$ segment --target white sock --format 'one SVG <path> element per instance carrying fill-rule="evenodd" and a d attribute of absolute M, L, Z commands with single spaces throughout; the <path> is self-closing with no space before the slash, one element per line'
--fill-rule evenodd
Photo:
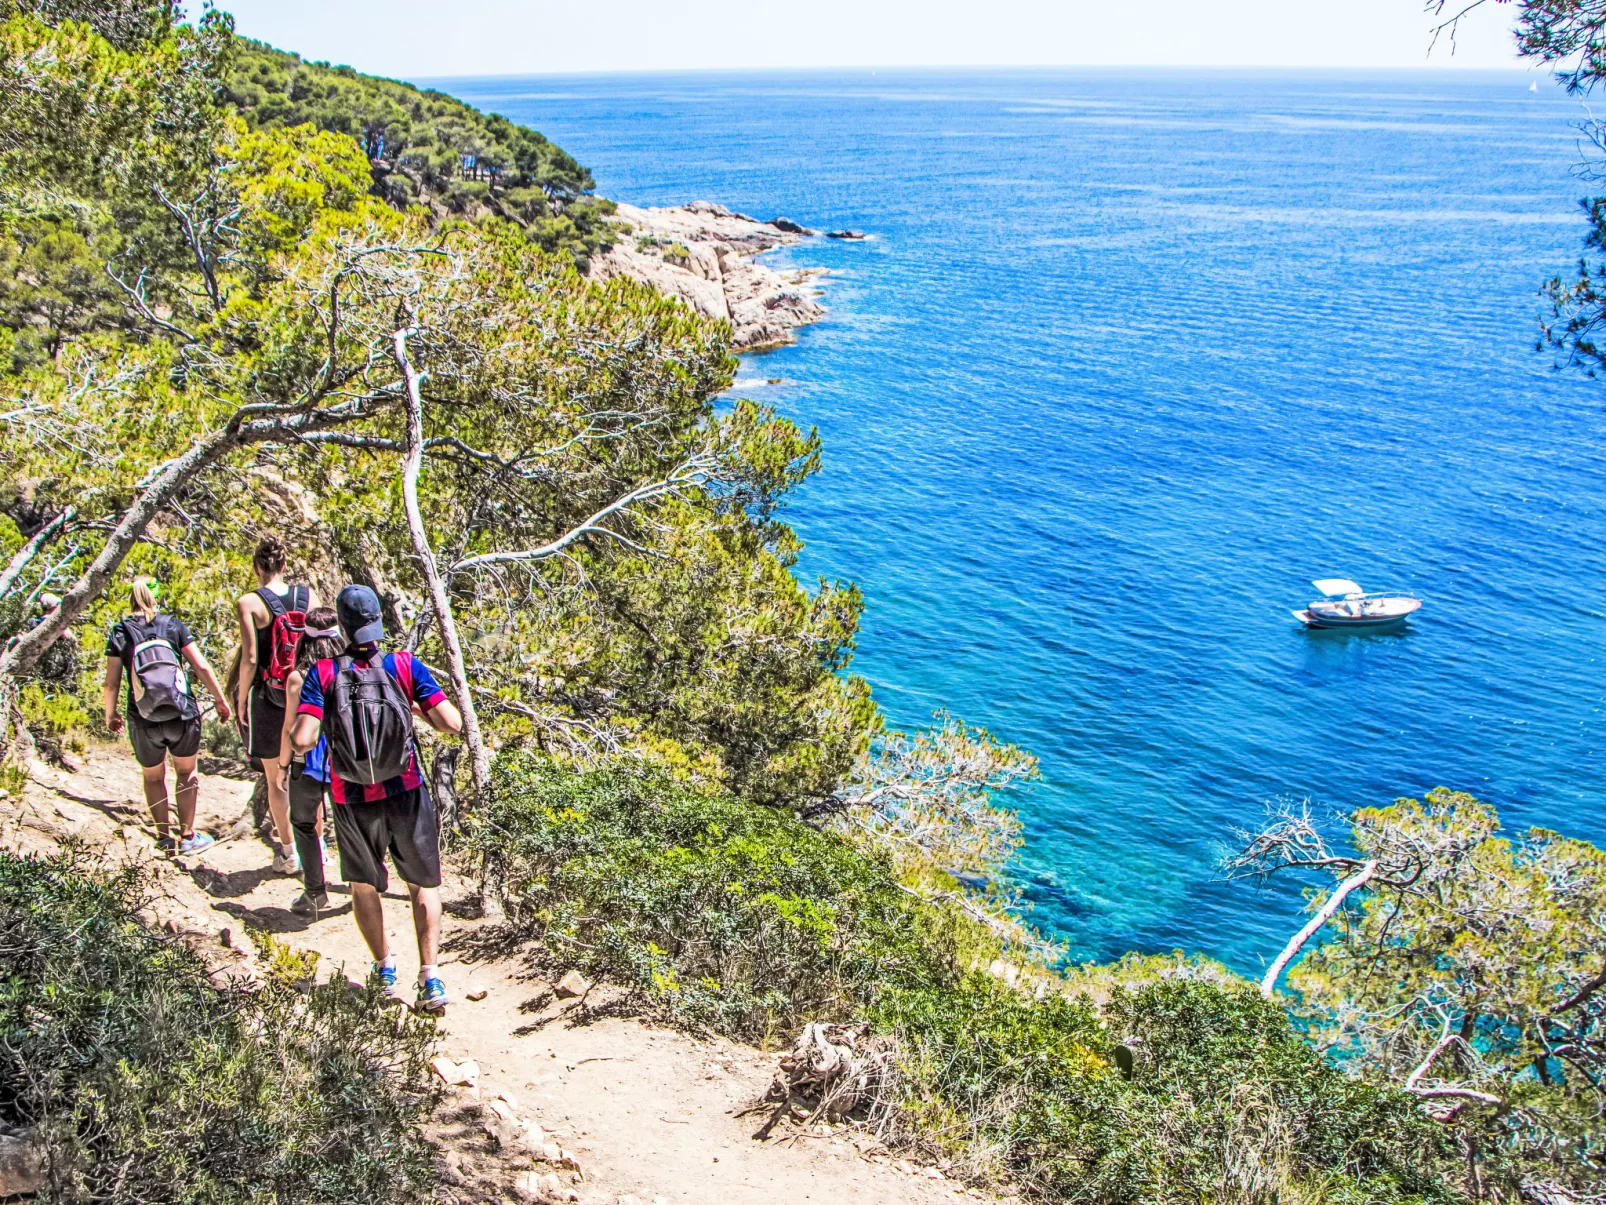
<path fill-rule="evenodd" d="M 434 965 L 425 965 L 421 967 L 418 980 L 419 986 L 423 987 L 429 978 L 438 978 L 438 968 Z"/>
<path fill-rule="evenodd" d="M 389 955 L 384 959 L 374 964 L 376 969 L 395 969 L 395 956 Z"/>

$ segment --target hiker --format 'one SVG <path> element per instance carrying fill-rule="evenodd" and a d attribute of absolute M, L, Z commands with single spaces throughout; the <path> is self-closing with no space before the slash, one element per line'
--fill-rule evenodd
<path fill-rule="evenodd" d="M 239 723 L 249 756 L 260 761 L 263 769 L 270 813 L 275 832 L 274 873 L 296 875 L 301 869 L 290 822 L 286 766 L 281 759 L 285 714 L 285 680 L 293 663 L 294 642 L 304 624 L 305 612 L 317 603 L 315 593 L 306 585 L 287 586 L 283 576 L 288 552 L 281 538 L 270 534 L 260 540 L 252 560 L 260 588 L 241 595 L 237 602 L 240 627 L 240 656 L 236 698 Z"/>
<path fill-rule="evenodd" d="M 231 714 L 226 694 L 183 621 L 158 612 L 153 584 L 136 581 L 131 590 L 132 615 L 113 626 L 108 636 L 103 694 L 105 726 L 115 734 L 125 727 L 117 705 L 120 681 L 127 676 L 126 722 L 131 745 L 142 770 L 144 794 L 157 829 L 159 849 L 194 854 L 215 843 L 212 836 L 195 830 L 198 788 L 196 762 L 202 735 L 201 711 L 190 691 L 186 663 L 213 697 L 218 718 L 227 723 Z M 170 755 L 174 769 L 179 832 L 176 842 L 171 832 L 165 764 Z"/>
<path fill-rule="evenodd" d="M 347 585 L 336 600 L 337 621 L 348 643 L 344 656 L 314 662 L 303 683 L 289 743 L 295 752 L 312 751 L 321 735 L 326 737 L 341 875 L 351 886 L 355 921 L 374 958 L 374 969 L 391 999 L 402 999 L 394 957 L 389 952 L 381 894 L 389 885 L 385 857 L 388 852 L 410 896 L 420 962 L 416 1007 L 440 1012 L 449 1001 L 436 967 L 440 929 L 440 868 L 438 819 L 421 770 L 411 718 L 414 708 L 440 733 L 459 733 L 462 719 L 427 667 L 404 651 L 382 653 L 383 622 L 378 597 L 367 586 Z"/>
<path fill-rule="evenodd" d="M 286 680 L 286 716 L 282 739 L 281 762 L 288 766 L 288 797 L 289 815 L 301 868 L 304 892 L 291 903 L 291 912 L 316 920 L 320 911 L 329 908 L 325 871 L 323 831 L 323 807 L 330 780 L 326 739 L 320 734 L 317 743 L 303 756 L 292 753 L 290 742 L 291 728 L 299 707 L 301 691 L 309 669 L 319 661 L 337 659 L 347 648 L 337 625 L 337 611 L 325 606 L 307 611 L 304 629 L 296 646 L 295 665 Z"/>

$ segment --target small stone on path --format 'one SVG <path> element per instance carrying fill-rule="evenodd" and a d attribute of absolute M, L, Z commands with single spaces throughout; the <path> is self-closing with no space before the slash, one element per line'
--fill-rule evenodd
<path fill-rule="evenodd" d="M 431 1060 L 431 1065 L 444 1082 L 450 1085 L 458 1085 L 471 1088 L 476 1087 L 479 1074 L 479 1068 L 477 1062 L 471 1059 L 459 1063 L 445 1056 L 438 1056 Z"/>
<path fill-rule="evenodd" d="M 554 989 L 556 996 L 561 999 L 566 999 L 584 996 L 592 986 L 588 980 L 577 971 L 571 971 L 559 980 Z"/>

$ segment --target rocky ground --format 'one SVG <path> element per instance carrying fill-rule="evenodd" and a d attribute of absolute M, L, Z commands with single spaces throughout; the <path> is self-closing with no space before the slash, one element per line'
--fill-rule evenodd
<path fill-rule="evenodd" d="M 860 1205 L 927 1205 L 987 1199 L 879 1149 L 873 1136 L 842 1125 L 777 1131 L 765 1141 L 753 1137 L 765 1117 L 742 1112 L 769 1087 L 777 1055 L 727 1041 L 698 1039 L 635 1015 L 624 992 L 574 979 L 551 981 L 471 918 L 472 885 L 449 872 L 443 971 L 454 1001 L 441 1022 L 439 1074 L 456 1084 L 429 1131 L 440 1152 L 441 1203 L 579 1201 L 588 1205 L 774 1205 L 774 1201 L 852 1201 Z M 164 892 L 147 919 L 199 951 L 214 968 L 216 982 L 255 974 L 250 928 L 267 929 L 297 949 L 317 951 L 322 973 L 362 977 L 369 968 L 343 885 L 331 886 L 335 907 L 312 923 L 288 910 L 300 884 L 270 872 L 270 852 L 254 833 L 249 804 L 255 780 L 235 764 L 203 759 L 200 827 L 220 837 L 220 844 L 197 858 L 159 858 L 132 758 L 118 745 L 91 748 L 73 773 L 35 762 L 21 801 L 0 804 L 0 846 L 15 851 L 43 850 L 72 835 L 86 839 L 112 859 L 149 862 Z M 386 896 L 387 916 L 404 983 L 417 971 L 405 895 L 398 888 Z"/>
<path fill-rule="evenodd" d="M 592 257 L 588 274 L 598 281 L 628 276 L 651 284 L 664 292 L 681 298 L 700 313 L 732 323 L 734 349 L 745 352 L 794 341 L 794 329 L 819 320 L 826 312 L 813 281 L 824 273 L 823 268 L 781 273 L 753 260 L 759 253 L 803 239 L 808 232 L 782 218 L 773 223 L 760 222 L 708 201 L 695 201 L 680 207 L 644 209 L 620 203 L 614 220 L 621 230 L 619 241 L 608 252 Z"/>

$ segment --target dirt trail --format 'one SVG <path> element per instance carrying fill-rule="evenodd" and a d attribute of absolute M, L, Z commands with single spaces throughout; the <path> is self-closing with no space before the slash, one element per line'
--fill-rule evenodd
<path fill-rule="evenodd" d="M 527 972 L 518 956 L 477 959 L 468 951 L 476 922 L 452 915 L 468 909 L 469 887 L 449 875 L 443 891 L 447 907 L 442 971 L 454 1002 L 441 1023 L 443 1053 L 456 1060 L 474 1059 L 481 1070 L 476 1090 L 456 1090 L 431 1129 L 446 1156 L 448 1196 L 461 1201 L 539 1198 L 516 1186 L 519 1176 L 552 1168 L 488 1136 L 493 1105 L 537 1124 L 577 1158 L 583 1176 L 564 1176 L 563 1189 L 589 1205 L 636 1200 L 725 1205 L 851 1200 L 858 1205 L 908 1205 L 989 1199 L 875 1151 L 869 1138 L 844 1129 L 754 1141 L 761 1116 L 735 1116 L 737 1109 L 762 1094 L 775 1070 L 775 1056 L 734 1042 L 702 1040 L 626 1017 L 594 1016 L 612 998 L 604 985 L 580 1001 L 557 1000 L 548 982 Z M 167 892 L 155 917 L 216 963 L 238 957 L 247 924 L 270 930 L 296 949 L 318 951 L 322 970 L 362 978 L 369 966 L 332 853 L 330 860 L 332 910 L 311 923 L 288 910 L 299 881 L 271 874 L 269 850 L 249 828 L 250 778 L 202 774 L 199 826 L 224 840 L 198 859 L 158 859 L 135 765 L 124 746 L 91 748 L 73 773 L 36 764 L 20 806 L 0 808 L 0 846 L 25 851 L 46 848 L 70 833 L 86 838 L 112 856 L 152 861 Z M 385 910 L 403 982 L 411 984 L 418 968 L 406 898 L 393 879 Z"/>

